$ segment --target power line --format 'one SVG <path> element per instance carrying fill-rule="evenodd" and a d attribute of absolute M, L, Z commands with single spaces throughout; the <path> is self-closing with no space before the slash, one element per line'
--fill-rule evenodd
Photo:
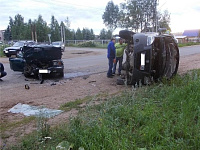
<path fill-rule="evenodd" d="M 76 6 L 85 8 L 90 9 L 94 9 L 100 11 L 101 9 L 101 11 L 105 9 L 106 8 L 99 9 L 101 8 L 95 7 L 94 7 L 83 5 L 71 3 L 60 0 L 53 1 L 51 0 L 49 2 L 49 0 L 45 2 L 46 1 L 35 0 L 31 0 L 39 3 L 49 4 L 50 3 L 54 5 L 54 6 L 57 5 L 63 4 L 66 5 Z"/>

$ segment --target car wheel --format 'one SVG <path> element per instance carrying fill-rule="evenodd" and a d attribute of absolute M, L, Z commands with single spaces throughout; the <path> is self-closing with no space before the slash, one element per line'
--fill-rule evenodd
<path fill-rule="evenodd" d="M 26 65 L 24 67 L 24 72 L 23 72 L 25 77 L 30 77 L 32 72 L 32 68 L 30 66 Z"/>
<path fill-rule="evenodd" d="M 126 30 L 122 30 L 119 32 L 119 36 L 124 39 L 131 40 L 132 37 L 135 33 L 131 31 Z"/>
<path fill-rule="evenodd" d="M 62 78 L 64 77 L 64 72 L 60 72 L 60 73 L 59 77 Z"/>
<path fill-rule="evenodd" d="M 169 79 L 170 78 L 172 77 L 177 73 L 179 64 L 179 50 L 177 46 L 173 43 L 169 43 L 167 46 L 166 51 L 166 66 L 164 72 L 164 76 Z"/>

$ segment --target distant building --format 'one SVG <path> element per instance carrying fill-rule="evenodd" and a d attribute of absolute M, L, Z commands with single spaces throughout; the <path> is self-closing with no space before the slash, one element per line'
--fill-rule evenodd
<path fill-rule="evenodd" d="M 0 41 L 4 41 L 4 34 L 5 30 L 0 30 Z"/>
<path fill-rule="evenodd" d="M 187 43 L 187 37 L 185 36 L 174 36 L 176 40 L 177 38 L 177 42 L 180 43 Z"/>
<path fill-rule="evenodd" d="M 193 30 L 186 30 L 183 32 L 183 36 L 186 36 L 189 43 L 190 42 L 200 42 L 200 29 L 195 29 Z"/>

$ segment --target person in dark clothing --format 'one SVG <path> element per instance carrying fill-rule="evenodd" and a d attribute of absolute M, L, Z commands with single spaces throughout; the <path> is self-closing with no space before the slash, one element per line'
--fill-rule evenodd
<path fill-rule="evenodd" d="M 2 63 L 0 63 L 0 82 L 1 80 L 2 82 L 1 78 L 7 75 L 8 74 L 4 71 L 4 67 Z"/>
<path fill-rule="evenodd" d="M 115 47 L 114 43 L 115 45 L 115 38 L 112 38 L 108 45 L 107 50 L 107 55 L 109 66 L 108 73 L 107 71 L 107 76 L 108 78 L 112 78 L 113 74 L 112 76 L 113 63 L 115 59 L 116 55 L 116 51 Z"/>

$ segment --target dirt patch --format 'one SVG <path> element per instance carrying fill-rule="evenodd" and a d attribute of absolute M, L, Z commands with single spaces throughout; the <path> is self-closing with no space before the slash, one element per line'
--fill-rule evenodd
<path fill-rule="evenodd" d="M 118 75 L 111 79 L 106 77 L 106 72 L 97 74 L 70 79 L 64 79 L 57 81 L 45 80 L 44 84 L 33 84 L 33 81 L 27 81 L 28 86 L 29 84 L 30 89 L 26 90 L 23 84 L 18 84 L 12 87 L 6 88 L 1 87 L 1 91 L 0 94 L 1 98 L 0 103 L 0 114 L 1 124 L 6 124 L 17 123 L 27 117 L 21 114 L 16 114 L 8 113 L 8 110 L 15 105 L 19 103 L 32 105 L 35 106 L 42 106 L 53 109 L 59 109 L 61 105 L 66 103 L 72 101 L 85 98 L 86 96 L 90 96 L 94 97 L 94 103 L 95 101 L 95 95 L 99 96 L 98 100 L 102 98 L 106 95 L 111 95 L 125 90 L 126 88 L 131 89 L 131 87 L 126 87 L 122 85 L 117 85 L 116 82 Z M 1 133 L 0 148 L 4 145 L 8 145 L 11 143 L 16 143 L 19 137 L 31 132 L 37 128 L 35 121 L 32 121 L 27 124 L 23 125 L 18 125 L 11 127 L 6 131 Z M 200 54 L 194 55 L 186 56 L 181 58 L 178 73 L 181 74 L 186 73 L 188 70 L 200 68 Z M 69 117 L 77 114 L 78 110 L 72 109 L 71 111 L 65 112 L 53 118 L 49 119 L 48 123 L 52 126 L 57 124 L 60 122 L 67 121 Z M 67 51 L 63 53 L 63 58 L 81 57 L 85 55 L 92 55 L 101 54 L 101 52 L 92 52 L 84 53 L 77 55 L 72 53 L 79 53 L 79 51 Z M 6 64 L 9 59 L 3 59 Z"/>
<path fill-rule="evenodd" d="M 179 74 L 183 74 L 187 72 L 188 70 L 192 70 L 195 69 L 200 68 L 200 54 L 195 54 L 193 55 L 181 57 L 179 64 L 179 68 L 178 72 Z"/>
<path fill-rule="evenodd" d="M 94 51 L 80 50 L 65 50 L 63 53 L 62 57 L 63 59 L 70 58 L 81 57 L 93 55 L 98 55 L 104 53 L 100 51 Z"/>

